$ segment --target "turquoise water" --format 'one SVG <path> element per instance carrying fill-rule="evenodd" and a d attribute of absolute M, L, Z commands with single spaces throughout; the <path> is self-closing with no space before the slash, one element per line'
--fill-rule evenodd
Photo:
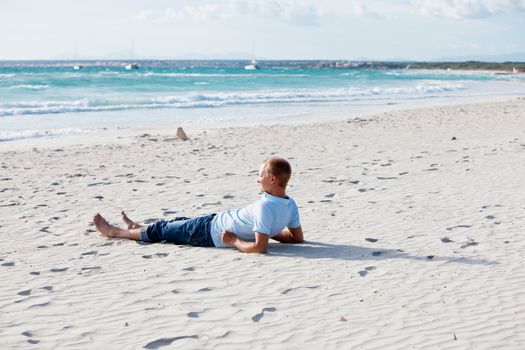
<path fill-rule="evenodd" d="M 211 122 L 241 120 L 245 123 L 256 122 L 277 122 L 295 118 L 300 121 L 302 115 L 322 114 L 327 110 L 337 109 L 347 111 L 420 101 L 444 100 L 492 95 L 525 95 L 525 85 L 522 76 L 448 71 L 266 68 L 250 72 L 241 68 L 179 67 L 142 67 L 137 70 L 127 71 L 122 66 L 104 67 L 87 67 L 74 71 L 71 66 L 60 67 L 46 66 L 2 66 L 0 70 L 0 141 L 82 132 L 95 132 L 104 128 L 146 127 L 177 123 Z"/>

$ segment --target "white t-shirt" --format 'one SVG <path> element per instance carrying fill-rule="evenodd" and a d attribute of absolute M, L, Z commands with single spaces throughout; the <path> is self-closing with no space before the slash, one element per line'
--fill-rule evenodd
<path fill-rule="evenodd" d="M 283 198 L 264 193 L 258 200 L 244 208 L 222 212 L 216 215 L 211 223 L 211 236 L 216 247 L 231 247 L 221 242 L 221 238 L 222 232 L 227 231 L 233 232 L 240 240 L 252 242 L 255 241 L 255 231 L 272 237 L 278 234 L 286 227 L 291 228 L 295 228 L 300 226 L 300 221 L 298 208 L 294 200 L 287 196 Z"/>

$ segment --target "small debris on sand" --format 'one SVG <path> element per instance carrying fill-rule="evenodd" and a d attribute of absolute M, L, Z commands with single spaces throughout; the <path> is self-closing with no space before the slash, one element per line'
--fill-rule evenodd
<path fill-rule="evenodd" d="M 182 127 L 178 127 L 176 133 L 176 137 L 184 141 L 190 140 L 189 139 Z"/>

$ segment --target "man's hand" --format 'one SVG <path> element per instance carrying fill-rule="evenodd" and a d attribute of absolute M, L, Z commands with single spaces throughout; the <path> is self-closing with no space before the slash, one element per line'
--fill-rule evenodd
<path fill-rule="evenodd" d="M 221 239 L 222 243 L 229 245 L 234 245 L 235 242 L 237 238 L 233 233 L 228 231 L 224 231 L 221 236 Z"/>
<path fill-rule="evenodd" d="M 271 238 L 282 243 L 302 243 L 304 240 L 303 232 L 301 226 L 294 228 L 289 228 L 284 230 L 280 233 Z"/>

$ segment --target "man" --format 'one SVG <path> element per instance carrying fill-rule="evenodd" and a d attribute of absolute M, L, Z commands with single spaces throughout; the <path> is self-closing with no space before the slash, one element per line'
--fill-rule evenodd
<path fill-rule="evenodd" d="M 125 213 L 121 211 L 122 219 L 128 229 L 122 229 L 109 224 L 100 214 L 96 214 L 93 221 L 98 231 L 104 236 L 152 242 L 168 241 L 178 244 L 187 244 L 195 246 L 235 247 L 245 253 L 265 253 L 270 238 L 283 243 L 299 243 L 304 240 L 297 206 L 294 200 L 286 195 L 286 188 L 292 173 L 291 166 L 287 160 L 277 157 L 270 157 L 261 164 L 258 181 L 262 194 L 258 200 L 244 208 L 191 218 L 185 217 L 178 217 L 170 221 L 160 220 L 148 226 L 139 225 L 129 219 Z"/>

